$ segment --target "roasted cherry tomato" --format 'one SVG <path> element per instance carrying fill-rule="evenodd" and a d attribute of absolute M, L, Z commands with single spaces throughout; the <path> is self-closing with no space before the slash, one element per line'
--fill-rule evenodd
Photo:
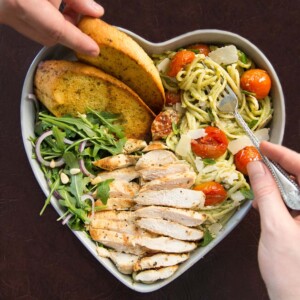
<path fill-rule="evenodd" d="M 246 146 L 246 147 L 242 149 L 238 152 L 235 155 L 234 160 L 236 167 L 236 169 L 245 175 L 248 175 L 247 168 L 247 164 L 252 161 L 260 160 L 262 159 L 261 156 L 258 151 L 254 146 Z"/>
<path fill-rule="evenodd" d="M 171 77 L 175 77 L 180 70 L 193 61 L 195 57 L 195 53 L 191 51 L 185 50 L 181 50 L 175 54 L 171 60 L 169 68 L 167 75 Z"/>
<path fill-rule="evenodd" d="M 209 45 L 203 44 L 195 44 L 188 47 L 190 49 L 194 49 L 199 50 L 200 55 L 201 54 L 204 54 L 205 56 L 209 56 L 208 55 L 210 51 L 209 47 L 207 46 Z"/>
<path fill-rule="evenodd" d="M 242 74 L 241 78 L 240 85 L 242 89 L 255 94 L 257 99 L 262 99 L 266 97 L 269 93 L 271 88 L 271 79 L 268 74 L 265 70 L 257 69 L 250 69 Z"/>
<path fill-rule="evenodd" d="M 219 183 L 215 182 L 206 182 L 195 186 L 194 190 L 202 191 L 205 195 L 205 206 L 211 205 L 215 205 L 223 202 L 227 197 L 227 193 L 223 186 Z"/>
<path fill-rule="evenodd" d="M 220 130 L 220 129 L 216 127 L 209 126 L 205 128 L 206 136 L 203 137 L 195 140 L 192 140 L 191 145 L 192 150 L 196 155 L 201 157 L 202 158 L 212 158 L 214 159 L 219 157 L 225 153 L 227 149 L 228 144 L 228 140 L 224 132 Z"/>
<path fill-rule="evenodd" d="M 173 105 L 177 103 L 180 103 L 181 101 L 181 97 L 180 93 L 170 92 L 172 91 L 166 91 L 165 95 L 166 99 L 166 105 Z"/>
<path fill-rule="evenodd" d="M 151 129 L 152 136 L 153 140 L 158 140 L 166 138 L 172 131 L 173 130 L 172 125 L 172 123 L 177 124 L 179 120 L 179 116 L 177 112 L 172 109 L 168 109 L 158 114 L 152 124 Z"/>

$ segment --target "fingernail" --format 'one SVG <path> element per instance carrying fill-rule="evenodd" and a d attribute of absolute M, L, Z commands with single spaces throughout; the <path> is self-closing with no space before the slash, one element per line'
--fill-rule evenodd
<path fill-rule="evenodd" d="M 247 170 L 250 177 L 257 176 L 257 177 L 266 175 L 265 168 L 264 169 L 264 164 L 260 161 L 254 161 L 247 164 Z"/>
<path fill-rule="evenodd" d="M 102 15 L 104 14 L 104 9 L 101 5 L 94 1 L 91 1 L 91 6 L 93 10 Z"/>

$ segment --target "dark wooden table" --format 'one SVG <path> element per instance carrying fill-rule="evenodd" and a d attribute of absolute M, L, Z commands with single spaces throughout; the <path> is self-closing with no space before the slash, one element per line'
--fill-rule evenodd
<path fill-rule="evenodd" d="M 44 200 L 44 196 L 33 175 L 23 149 L 20 127 L 20 98 L 23 81 L 28 68 L 41 46 L 23 37 L 6 26 L 0 25 L 0 96 L 1 100 L 0 119 L 0 254 L 0 299 L 231 299 L 268 299 L 265 287 L 260 275 L 257 262 L 257 248 L 259 237 L 259 217 L 256 211 L 252 210 L 234 231 L 212 251 L 188 271 L 172 283 L 158 291 L 148 294 L 140 294 L 129 289 L 116 279 L 90 255 L 69 229 L 56 222 L 57 214 L 50 206 L 42 218 L 38 215 Z M 299 48 L 300 8 L 299 1 L 289 0 L 252 0 L 238 1 L 228 0 L 218 1 L 168 0 L 118 1 L 104 0 L 99 2 L 107 9 L 103 19 L 112 24 L 126 28 L 153 42 L 160 42 L 191 30 L 210 28 L 228 30 L 242 35 L 258 46 L 274 65 L 282 84 L 285 96 L 287 121 L 284 141 L 284 145 L 300 152 L 299 135 L 300 131 L 299 96 Z"/>

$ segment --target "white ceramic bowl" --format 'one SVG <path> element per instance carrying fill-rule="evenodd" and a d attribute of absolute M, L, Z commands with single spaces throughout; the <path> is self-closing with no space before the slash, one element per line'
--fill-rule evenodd
<path fill-rule="evenodd" d="M 127 30 L 120 28 L 138 42 L 145 50 L 149 54 L 157 53 L 178 48 L 182 46 L 198 42 L 207 43 L 229 43 L 234 44 L 252 58 L 259 67 L 266 70 L 271 77 L 272 81 L 272 88 L 271 92 L 274 108 L 274 116 L 272 122 L 270 136 L 270 141 L 278 144 L 282 143 L 285 124 L 285 113 L 284 98 L 281 85 L 274 69 L 269 61 L 259 49 L 249 41 L 242 37 L 233 33 L 219 30 L 199 30 L 193 31 L 161 43 L 152 43 Z M 109 259 L 99 257 L 96 252 L 95 244 L 86 237 L 84 233 L 73 231 L 73 232 L 83 244 L 99 262 L 119 280 L 131 289 L 141 292 L 149 292 L 154 291 L 166 285 L 188 270 L 193 265 L 199 261 L 203 256 L 211 250 L 219 243 L 234 229 L 247 213 L 251 206 L 249 201 L 232 217 L 225 227 L 220 233 L 217 238 L 205 247 L 196 249 L 191 255 L 189 259 L 181 265 L 177 271 L 171 278 L 149 285 L 141 283 L 134 283 L 130 277 L 120 273 Z M 57 46 L 49 48 L 43 48 L 38 54 L 32 63 L 26 76 L 22 92 L 21 107 L 21 123 L 23 140 L 26 152 L 32 169 L 37 180 L 46 196 L 49 192 L 46 181 L 37 161 L 32 159 L 32 146 L 28 139 L 29 137 L 34 136 L 34 123 L 35 111 L 33 103 L 27 99 L 27 95 L 33 92 L 33 77 L 37 66 L 40 61 L 51 59 L 61 59 L 74 60 L 75 58 L 70 50 L 61 46 Z M 62 211 L 53 197 L 51 203 L 60 216 Z M 44 199 L 41 199 L 42 206 Z"/>

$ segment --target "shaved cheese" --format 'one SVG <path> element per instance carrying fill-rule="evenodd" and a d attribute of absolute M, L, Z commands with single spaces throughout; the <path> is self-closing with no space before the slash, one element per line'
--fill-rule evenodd
<path fill-rule="evenodd" d="M 208 228 L 209 232 L 214 236 L 217 236 L 221 229 L 222 229 L 222 225 L 219 223 L 215 223 L 211 225 Z"/>
<path fill-rule="evenodd" d="M 167 73 L 166 72 L 168 68 L 170 63 L 170 59 L 168 58 L 166 58 L 162 60 L 157 66 L 158 71 L 163 73 Z"/>
<path fill-rule="evenodd" d="M 237 139 L 229 142 L 228 147 L 229 151 L 234 155 L 239 151 L 247 146 L 253 146 L 253 144 L 248 136 L 244 135 Z M 258 140 L 261 141 L 265 140 L 269 140 L 269 128 L 264 128 L 259 130 L 258 130 L 255 132 L 254 133 Z"/>
<path fill-rule="evenodd" d="M 204 163 L 202 159 L 200 157 L 196 157 L 194 163 L 195 161 L 195 166 L 199 174 L 200 173 L 201 173 L 204 167 Z"/>
<path fill-rule="evenodd" d="M 234 193 L 232 195 L 231 193 L 231 198 L 232 200 L 240 202 L 241 201 L 245 199 L 245 196 L 239 191 L 238 191 Z"/>
<path fill-rule="evenodd" d="M 234 45 L 230 45 L 228 46 L 222 47 L 210 52 L 209 55 L 210 58 L 215 62 L 219 64 L 223 64 L 226 65 L 230 64 L 235 63 L 238 61 L 238 54 L 237 49 Z"/>
<path fill-rule="evenodd" d="M 177 154 L 183 157 L 186 157 L 191 150 L 191 137 L 186 134 L 182 134 L 180 139 L 176 147 L 175 152 Z"/>
<path fill-rule="evenodd" d="M 199 128 L 201 129 L 189 130 L 187 133 L 188 137 L 189 135 L 191 139 L 198 139 L 203 137 L 207 135 L 204 128 Z"/>

